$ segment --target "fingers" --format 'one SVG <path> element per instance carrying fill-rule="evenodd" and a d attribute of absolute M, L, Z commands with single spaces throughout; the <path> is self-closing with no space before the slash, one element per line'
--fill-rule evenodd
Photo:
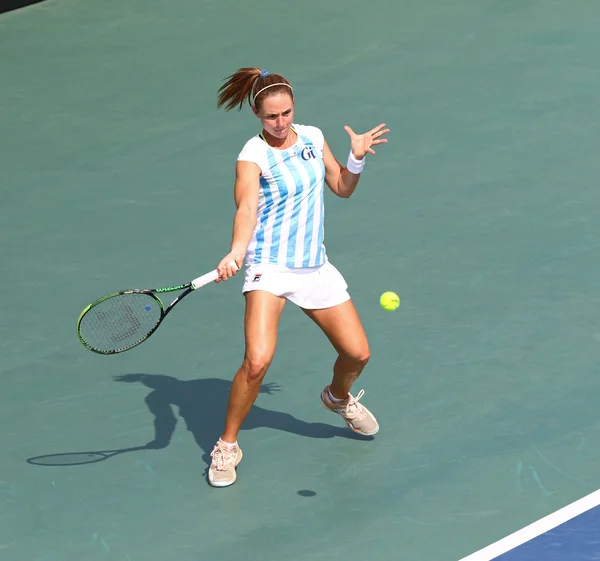
<path fill-rule="evenodd" d="M 218 280 L 220 280 L 225 281 L 234 276 L 237 272 L 237 267 L 235 268 L 228 264 L 226 264 L 221 267 L 218 268 L 219 277 Z"/>
<path fill-rule="evenodd" d="M 381 129 L 382 129 L 386 126 L 385 123 L 383 123 L 381 124 L 369 131 L 369 134 L 373 135 L 377 133 L 379 134 L 377 135 L 383 134 L 390 131 L 389 130 L 389 129 L 384 130 L 386 131 L 381 131 Z"/>
<path fill-rule="evenodd" d="M 383 135 L 388 133 L 389 131 L 389 129 L 385 129 L 371 134 L 371 136 L 373 139 L 377 139 Z"/>
<path fill-rule="evenodd" d="M 371 146 L 386 143 L 389 141 L 386 139 L 382 139 L 380 140 L 374 140 L 371 142 Z M 373 152 L 369 146 L 369 152 L 370 150 L 373 154 L 374 152 L 374 150 Z"/>
<path fill-rule="evenodd" d="M 230 254 L 221 261 L 217 267 L 218 276 L 215 282 L 225 281 L 234 276 L 239 270 L 239 266 L 236 259 L 235 261 Z"/>
<path fill-rule="evenodd" d="M 391 130 L 388 128 L 383 128 L 386 124 L 382 124 L 377 127 L 373 129 L 368 133 L 371 139 L 371 145 L 375 145 L 388 142 L 386 138 L 379 138 L 381 137 L 389 132 Z"/>
<path fill-rule="evenodd" d="M 367 153 L 375 154 L 375 150 L 371 147 L 388 142 L 387 138 L 381 138 L 390 131 L 383 122 L 367 132 L 361 135 L 356 135 L 350 127 L 346 125 L 345 129 L 351 137 L 352 149 L 356 157 L 358 157 Z"/>
<path fill-rule="evenodd" d="M 391 131 L 389 128 L 383 128 L 386 126 L 384 122 L 370 131 L 366 135 L 368 138 L 368 146 L 367 151 L 372 154 L 375 154 L 375 151 L 371 148 L 373 146 L 389 142 L 387 138 L 380 138 L 384 135 Z"/>

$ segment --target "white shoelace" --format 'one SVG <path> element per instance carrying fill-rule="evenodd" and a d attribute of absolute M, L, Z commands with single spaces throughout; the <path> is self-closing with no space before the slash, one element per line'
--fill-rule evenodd
<path fill-rule="evenodd" d="M 353 419 L 359 420 L 363 419 L 366 415 L 365 409 L 358 402 L 364 394 L 364 389 L 361 389 L 356 397 L 352 397 L 348 403 L 345 408 L 345 416 L 349 419 L 355 420 Z"/>
<path fill-rule="evenodd" d="M 234 461 L 234 456 L 233 451 L 222 448 L 216 445 L 210 455 L 214 459 L 212 467 L 217 471 L 226 471 L 229 466 L 228 464 L 233 465 Z"/>

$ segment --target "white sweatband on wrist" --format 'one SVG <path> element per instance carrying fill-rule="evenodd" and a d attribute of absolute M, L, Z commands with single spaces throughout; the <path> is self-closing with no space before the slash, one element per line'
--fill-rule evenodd
<path fill-rule="evenodd" d="M 363 171 L 365 164 L 365 156 L 360 161 L 353 155 L 352 151 L 350 151 L 346 165 L 346 169 L 351 173 L 355 174 L 359 174 Z"/>

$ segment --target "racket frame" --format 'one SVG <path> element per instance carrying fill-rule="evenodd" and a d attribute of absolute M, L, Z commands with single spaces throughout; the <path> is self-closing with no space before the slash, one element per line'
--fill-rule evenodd
<path fill-rule="evenodd" d="M 219 277 L 217 269 L 215 269 L 189 282 L 175 286 L 150 289 L 125 289 L 109 293 L 91 303 L 82 310 L 77 320 L 77 334 L 80 341 L 88 350 L 103 355 L 114 355 L 129 350 L 145 341 L 154 333 L 165 318 L 172 309 L 178 303 L 186 296 L 195 290 L 208 284 L 215 281 Z M 85 315 L 93 308 L 102 302 L 114 297 L 120 296 L 127 294 L 145 294 L 151 296 L 158 304 L 160 308 L 160 316 L 153 328 L 137 341 L 119 349 L 104 350 L 96 349 L 84 340 L 81 334 L 80 326 Z M 181 294 L 171 302 L 166 309 L 158 294 L 173 292 L 179 290 L 184 290 Z M 229 264 L 237 271 L 238 267 L 234 260 Z"/>

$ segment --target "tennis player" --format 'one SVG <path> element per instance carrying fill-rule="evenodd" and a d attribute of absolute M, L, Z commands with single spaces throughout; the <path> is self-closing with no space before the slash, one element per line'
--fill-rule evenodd
<path fill-rule="evenodd" d="M 354 397 L 349 391 L 370 358 L 368 341 L 357 312 L 350 298 L 344 278 L 328 259 L 324 244 L 324 183 L 337 196 L 348 199 L 355 191 L 368 153 L 374 154 L 374 146 L 388 141 L 383 136 L 390 131 L 382 124 L 363 134 L 357 134 L 346 125 L 351 147 L 345 168 L 336 160 L 318 127 L 294 124 L 294 92 L 288 79 L 258 68 L 242 68 L 227 78 L 219 90 L 218 106 L 230 110 L 237 107 L 240 111 L 246 100 L 262 124 L 262 132 L 248 140 L 237 158 L 234 196 L 236 207 L 230 251 L 218 264 L 219 282 L 228 280 L 246 263 L 242 292 L 245 297 L 245 353 L 242 363 L 233 380 L 223 432 L 211 453 L 212 461 L 208 473 L 209 484 L 216 487 L 230 486 L 236 479 L 236 467 L 242 458 L 242 451 L 238 444 L 238 433 L 258 394 L 263 380 L 275 353 L 280 315 L 287 300 L 299 307 L 320 327 L 338 353 L 331 383 L 322 390 L 320 400 L 326 408 L 342 417 L 349 428 L 362 435 L 374 435 L 380 429 L 376 418 L 359 400 L 365 394 L 363 389 Z"/>

